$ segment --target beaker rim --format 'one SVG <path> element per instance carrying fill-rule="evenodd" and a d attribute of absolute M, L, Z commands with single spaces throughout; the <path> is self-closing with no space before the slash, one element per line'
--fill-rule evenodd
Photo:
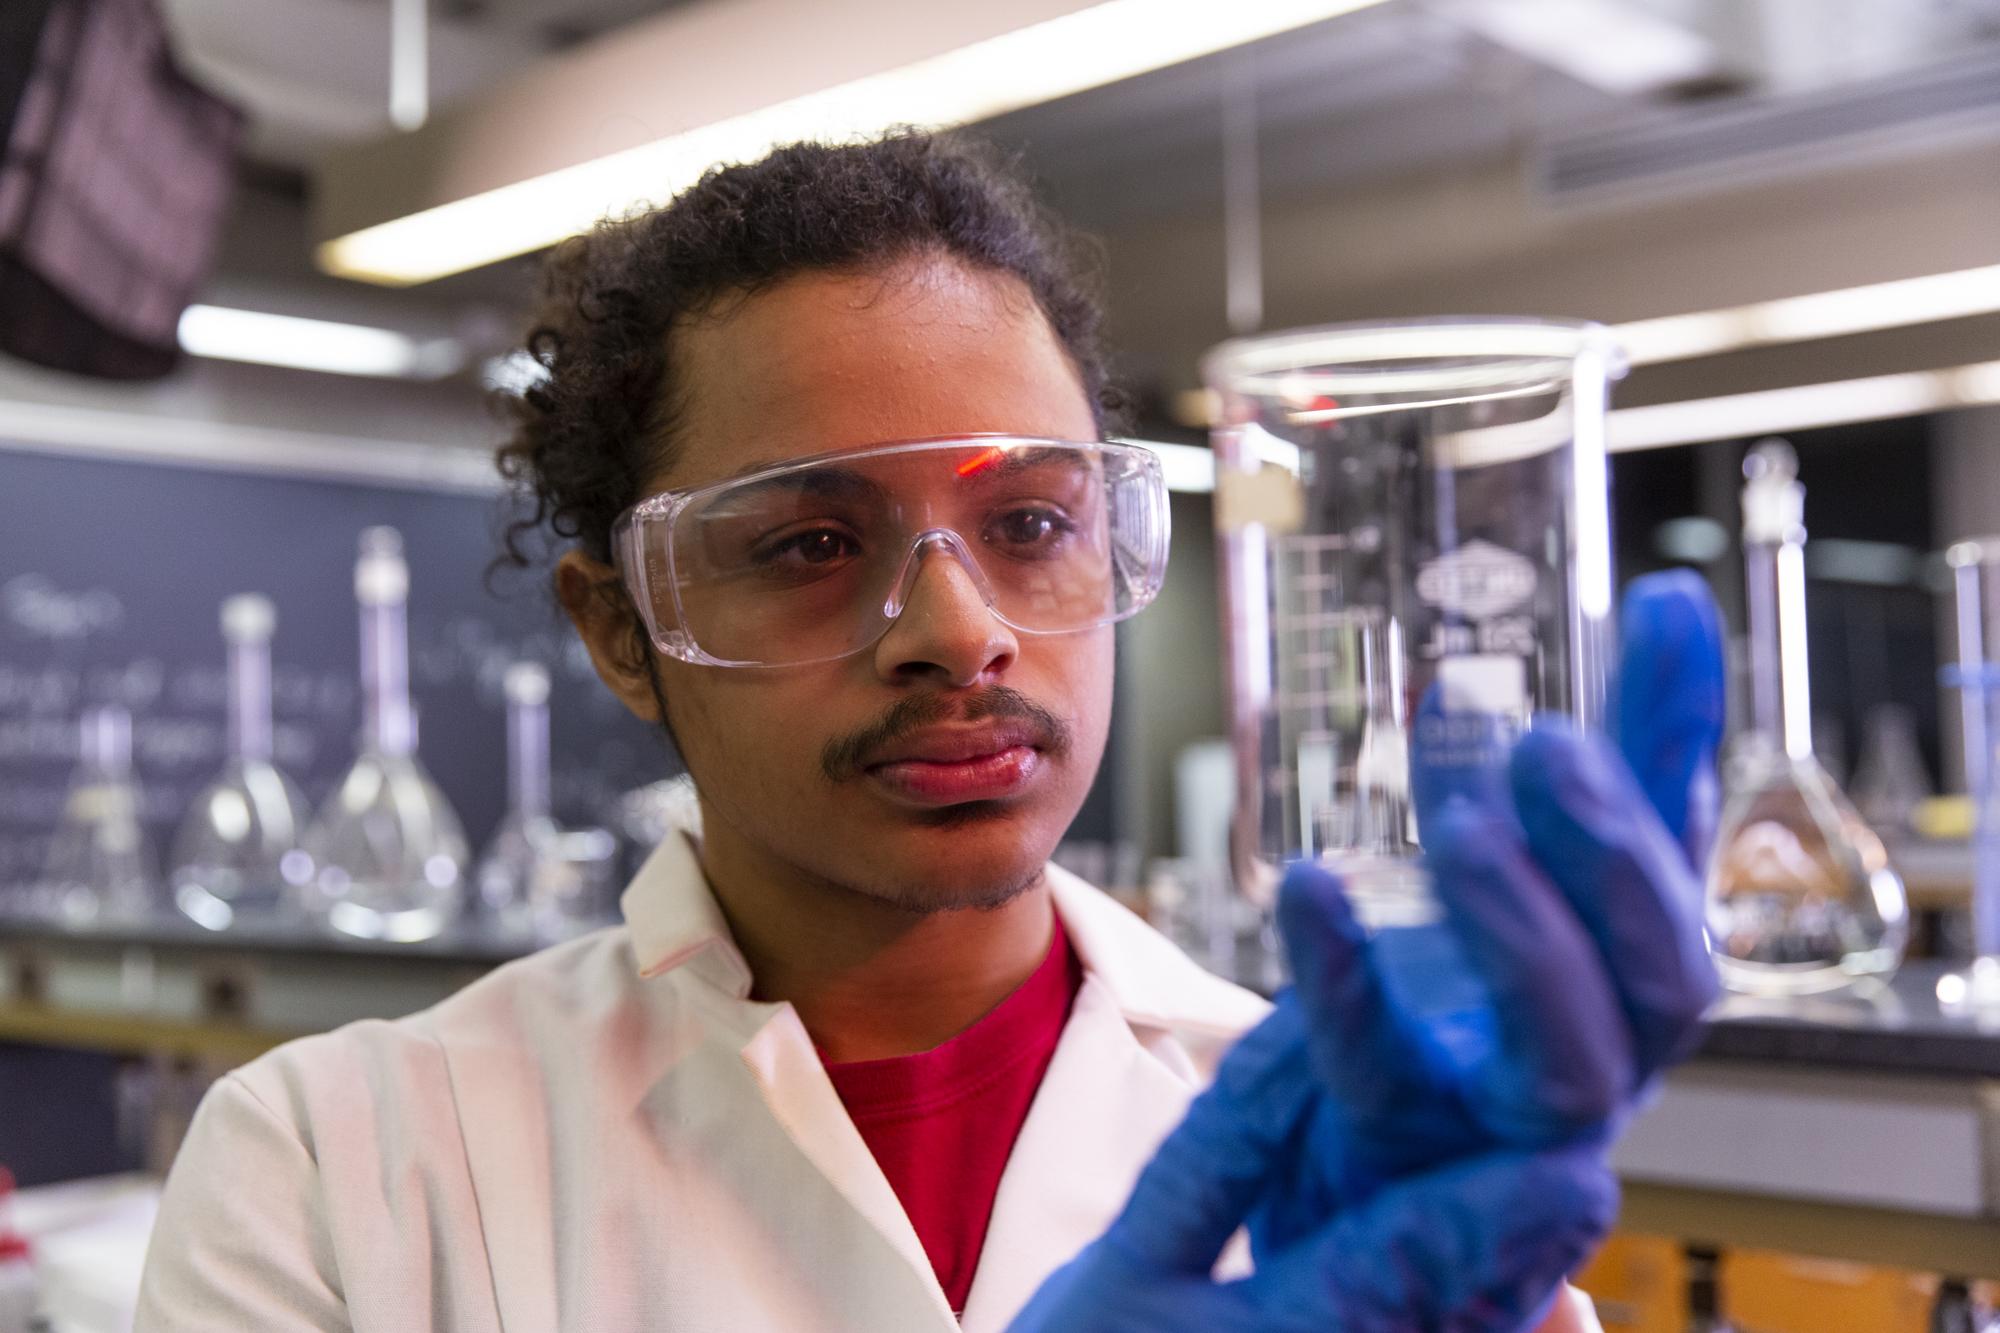
<path fill-rule="evenodd" d="M 1290 329 L 1230 339 L 1212 348 L 1201 360 L 1202 377 L 1209 387 L 1254 395 L 1267 377 L 1341 368 L 1471 359 L 1498 365 L 1515 360 L 1526 365 L 1574 360 L 1590 351 L 1601 356 L 1607 377 L 1618 378 L 1626 371 L 1626 359 L 1610 329 L 1594 321 L 1514 316 L 1451 315 L 1336 323 Z"/>

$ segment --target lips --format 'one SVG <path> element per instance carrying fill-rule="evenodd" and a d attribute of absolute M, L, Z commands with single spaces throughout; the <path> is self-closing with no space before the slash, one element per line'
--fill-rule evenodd
<path fill-rule="evenodd" d="M 932 808 L 974 801 L 999 800 L 1022 794 L 1045 769 L 1043 738 L 1033 726 L 1011 720 L 966 726 L 931 728 L 897 739 L 864 765 L 866 775 L 902 802 Z"/>

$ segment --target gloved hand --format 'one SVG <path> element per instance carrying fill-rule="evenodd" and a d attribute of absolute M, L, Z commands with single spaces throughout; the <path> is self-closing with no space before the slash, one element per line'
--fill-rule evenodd
<path fill-rule="evenodd" d="M 1337 1165 L 1323 1152 L 1313 1162 L 1335 1176 L 1305 1191 L 1356 1197 L 1403 1173 L 1503 1147 L 1535 1149 L 1594 1131 L 1607 1138 L 1662 1068 L 1688 1053 L 1716 984 L 1700 926 L 1700 887 L 1693 867 L 1715 822 L 1714 751 L 1721 732 L 1724 683 L 1720 618 L 1700 577 L 1678 570 L 1634 581 L 1623 607 L 1620 709 L 1626 764 L 1604 741 L 1545 718 L 1517 744 L 1503 776 L 1471 769 L 1427 772 L 1420 718 L 1413 777 L 1429 865 L 1450 929 L 1370 943 L 1353 919 L 1336 878 L 1311 864 L 1293 868 L 1278 907 L 1302 1002 L 1312 1018 L 1318 1070 L 1330 1093 L 1328 1136 L 1343 1146 Z M 1427 1006 L 1380 946 L 1425 949 L 1423 991 L 1454 999 Z M 1272 1228 L 1285 1235 L 1281 1201 Z"/>
<path fill-rule="evenodd" d="M 1685 1051 L 1713 989 L 1690 861 L 1713 818 L 1713 750 L 1721 728 L 1722 673 L 1719 617 L 1698 578 L 1672 574 L 1636 581 L 1624 607 L 1626 751 L 1644 786 L 1602 742 L 1545 724 L 1518 745 L 1504 781 L 1418 782 L 1432 869 L 1449 921 L 1433 960 L 1467 975 L 1432 979 L 1469 1002 L 1438 1010 L 1400 996 L 1329 874 L 1304 866 L 1288 875 L 1279 907 L 1299 986 L 1239 1045 L 1146 1170 L 1118 1222 L 1039 1290 L 1010 1333 L 1068 1333 L 1072 1330 L 1521 1329 L 1546 1308 L 1561 1279 L 1611 1224 L 1618 1191 L 1602 1156 L 1618 1121 L 1659 1069 Z M 1208 1273 L 1237 1224 L 1250 1228 L 1258 1271 L 1243 1282 L 1213 1284 Z M 1645 796 L 1676 822 L 1671 835 Z"/>
<path fill-rule="evenodd" d="M 1515 1333 L 1547 1308 L 1556 1286 L 1610 1227 L 1617 1210 L 1617 1187 L 1595 1144 L 1471 1157 L 1393 1182 L 1365 1202 L 1346 1207 L 1332 1199 L 1281 1248 L 1260 1249 L 1253 1276 L 1220 1284 L 1209 1277 L 1224 1244 L 1276 1181 L 1293 1178 L 1323 1148 L 1325 1093 L 1316 1078 L 1303 1009 L 1289 993 L 1265 1022 L 1239 1042 L 1142 1175 L 1123 1213 L 1104 1234 L 1048 1279 L 1009 1327 L 1011 1333 L 1373 1333 L 1422 1328 L 1467 1333 Z"/>

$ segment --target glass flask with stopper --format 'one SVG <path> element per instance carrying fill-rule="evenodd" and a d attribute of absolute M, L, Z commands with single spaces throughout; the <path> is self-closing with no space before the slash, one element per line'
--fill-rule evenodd
<path fill-rule="evenodd" d="M 360 612 L 361 676 L 365 713 L 359 756 L 335 790 L 327 797 L 302 842 L 307 859 L 298 866 L 298 896 L 303 906 L 337 931 L 357 937 L 408 942 L 433 937 L 455 921 L 461 911 L 469 852 L 456 812 L 417 760 L 417 721 L 409 694 L 406 604 L 410 578 L 399 533 L 387 526 L 362 532 L 354 585 Z"/>
<path fill-rule="evenodd" d="M 1827 991 L 1867 978 L 1888 979 L 1900 963 L 1907 927 L 1906 895 L 1881 842 L 1814 757 L 1807 669 L 1803 503 L 1795 452 L 1782 440 L 1765 440 L 1744 461 L 1743 533 L 1754 729 L 1735 748 L 1733 789 L 1726 800 L 1706 875 L 1706 916 L 1710 942 L 1724 985 L 1749 995 L 1776 997 Z"/>
<path fill-rule="evenodd" d="M 228 649 L 229 758 L 223 770 L 193 801 L 173 843 L 172 897 L 184 916 L 211 930 L 279 920 L 292 905 L 283 869 L 299 870 L 296 852 L 308 818 L 307 802 L 295 783 L 272 763 L 271 640 L 276 624 L 276 611 L 268 597 L 241 593 L 221 603 L 221 630 Z"/>
<path fill-rule="evenodd" d="M 511 665 L 503 678 L 508 707 L 509 809 L 482 856 L 476 877 L 481 903 L 493 928 L 506 937 L 552 942 L 604 924 L 611 913 L 618 843 L 607 829 L 564 830 L 550 815 L 549 674 L 542 665 L 524 662 Z"/>
<path fill-rule="evenodd" d="M 156 906 L 157 870 L 151 845 L 139 818 L 139 788 L 132 771 L 132 719 L 124 707 L 106 706 L 85 710 L 79 724 L 80 753 L 33 905 L 43 914 L 77 926 L 141 921 L 152 914 Z"/>
<path fill-rule="evenodd" d="M 1985 1026 L 2000 1024 L 2000 788 L 1996 746 L 2000 746 L 2000 535 L 1955 543 L 1945 554 L 1953 575 L 1958 662 L 1943 673 L 1947 683 L 1958 686 L 1967 786 L 1974 805 L 1972 922 L 1975 958 L 1969 967 L 1944 974 L 1935 985 L 1940 1004 L 1948 1013 L 1970 1013 Z"/>
<path fill-rule="evenodd" d="M 1613 579 L 1604 430 L 1607 387 L 1624 363 L 1602 327 L 1576 322 L 1447 318 L 1312 329 L 1227 342 L 1208 355 L 1203 369 L 1220 411 L 1212 436 L 1237 789 L 1229 851 L 1238 890 L 1267 903 L 1286 861 L 1317 857 L 1341 874 L 1361 921 L 1372 930 L 1432 927 L 1438 915 L 1419 853 L 1423 830 L 1411 796 L 1412 752 L 1447 783 L 1484 786 L 1500 779 L 1513 741 L 1537 714 L 1562 713 L 1590 728 L 1602 725 L 1612 630 Z"/>

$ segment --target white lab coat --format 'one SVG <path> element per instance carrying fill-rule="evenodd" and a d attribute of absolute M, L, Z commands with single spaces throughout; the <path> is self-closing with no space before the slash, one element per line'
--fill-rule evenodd
<path fill-rule="evenodd" d="M 135 1328 L 140 1333 L 302 1333 L 306 1330 L 424 1333 L 657 1330 L 661 1333 L 955 1333 L 956 1324 L 911 1223 L 842 1106 L 794 1009 L 747 999 L 752 983 L 688 843 L 675 834 L 650 858 L 622 899 L 626 924 L 504 966 L 432 1009 L 396 1022 L 367 1021 L 285 1045 L 219 1081 L 206 1096 L 168 1180 L 146 1263 Z M 1110 1224 L 1140 1171 L 1232 1042 L 1268 1012 L 1265 1001 L 1202 970 L 1138 918 L 1083 881 L 1051 866 L 1053 901 L 1084 967 L 1083 987 L 1003 1174 L 961 1327 L 968 1333 L 999 1333 L 1046 1276 Z"/>
<path fill-rule="evenodd" d="M 141 1291 L 137 1330 L 294 1331 L 670 1330 L 679 1333 L 952 1333 L 957 1327 L 912 1225 L 842 1106 L 793 1008 L 749 1000 L 751 980 L 687 842 L 670 836 L 623 896 L 626 924 L 502 967 L 430 1010 L 396 1022 L 367 1021 L 288 1044 L 220 1080 L 204 1099 L 167 1184 Z M 1004 1172 L 962 1324 L 967 1333 L 999 1333 L 1044 1278 L 1113 1220 L 1141 1169 L 1230 1043 L 1266 1013 L 1266 1002 L 1203 971 L 1125 908 L 1052 866 L 1053 899 L 1085 971 L 1074 1009 Z"/>

